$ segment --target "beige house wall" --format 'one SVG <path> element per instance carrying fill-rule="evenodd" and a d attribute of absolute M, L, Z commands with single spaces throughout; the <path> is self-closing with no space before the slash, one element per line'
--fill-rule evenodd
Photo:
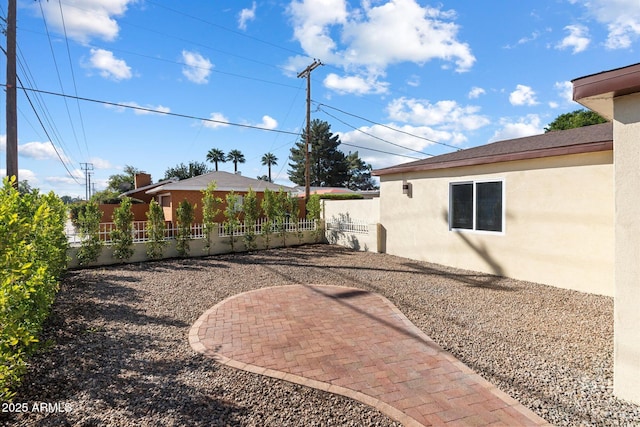
<path fill-rule="evenodd" d="M 386 230 L 386 252 L 395 255 L 587 292 L 612 296 L 614 292 L 613 278 L 614 258 L 613 178 L 612 151 L 600 152 L 437 170 L 382 176 L 380 222 Z M 448 219 L 450 183 L 474 180 L 503 180 L 505 227 L 503 233 L 494 233 L 467 231 L 449 231 Z M 411 197 L 402 193 L 403 179 L 411 185 Z"/>
<path fill-rule="evenodd" d="M 382 250 L 379 243 L 378 226 L 380 215 L 380 198 L 374 198 L 370 199 L 334 200 L 322 200 L 323 206 L 323 218 L 327 226 L 325 233 L 325 238 L 329 243 L 347 247 L 357 250 L 373 252 L 381 252 Z M 348 230 L 336 230 L 331 228 L 331 224 L 343 222 L 348 223 L 353 221 L 359 224 L 366 224 L 369 232 L 351 232 Z"/>
<path fill-rule="evenodd" d="M 640 93 L 614 98 L 615 184 L 615 237 L 616 241 L 615 254 L 616 259 L 615 268 L 614 343 L 614 392 L 620 398 L 640 403 L 640 335 L 638 327 L 640 323 L 640 139 Z"/>

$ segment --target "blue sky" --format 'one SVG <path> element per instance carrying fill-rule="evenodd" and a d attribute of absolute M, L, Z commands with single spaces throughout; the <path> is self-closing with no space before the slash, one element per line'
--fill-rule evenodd
<path fill-rule="evenodd" d="M 344 152 L 355 151 L 375 169 L 500 140 L 540 133 L 558 115 L 581 107 L 571 100 L 571 79 L 638 62 L 637 51 L 640 46 L 640 0 L 441 1 L 389 0 L 192 1 L 146 0 L 18 0 L 18 74 L 25 87 L 45 92 L 27 91 L 18 95 L 19 175 L 34 187 L 64 195 L 85 197 L 85 180 L 81 164 L 93 164 L 92 179 L 96 191 L 103 190 L 110 175 L 121 173 L 126 164 L 150 173 L 154 181 L 161 180 L 166 169 L 182 162 L 204 161 L 208 149 L 241 150 L 248 161 L 238 167 L 245 176 L 254 177 L 268 173 L 260 158 L 270 151 L 280 159 L 271 170 L 277 183 L 287 184 L 288 155 L 306 121 L 306 81 L 296 75 L 317 58 L 325 64 L 312 72 L 312 117 L 330 122 L 332 131 L 340 135 Z M 6 161 L 6 125 L 0 124 L 0 168 L 4 176 Z M 6 18 L 7 2 L 1 2 L 0 14 Z M 219 169 L 233 172 L 233 164 L 225 163 Z M 5 60 L 3 56 L 1 81 L 5 81 Z M 3 96 L 0 115 L 4 118 L 5 105 Z M 124 107 L 141 107 L 155 112 Z"/>

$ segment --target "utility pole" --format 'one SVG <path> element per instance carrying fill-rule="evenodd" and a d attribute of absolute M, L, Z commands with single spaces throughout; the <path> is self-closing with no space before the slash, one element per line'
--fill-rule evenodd
<path fill-rule="evenodd" d="M 304 70 L 297 75 L 298 78 L 307 78 L 307 95 L 306 126 L 305 151 L 305 202 L 308 202 L 310 195 L 310 142 L 311 144 L 310 138 L 311 96 L 311 84 L 310 77 L 312 71 L 323 64 L 318 60 L 314 59 L 314 62 L 311 64 Z"/>
<path fill-rule="evenodd" d="M 88 201 L 91 195 L 90 178 L 91 172 L 89 172 L 93 170 L 93 164 L 91 163 L 81 163 L 81 168 L 85 173 L 85 199 Z"/>
<path fill-rule="evenodd" d="M 8 0 L 7 23 L 7 57 L 6 80 L 6 172 L 7 177 L 15 176 L 15 183 L 16 189 L 18 184 L 18 160 L 17 137 L 17 100 L 16 75 L 16 0 Z"/>

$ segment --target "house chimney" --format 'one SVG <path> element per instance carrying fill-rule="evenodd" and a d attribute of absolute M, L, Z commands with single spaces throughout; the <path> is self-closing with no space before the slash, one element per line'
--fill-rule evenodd
<path fill-rule="evenodd" d="M 134 189 L 137 189 L 151 184 L 151 175 L 146 173 L 140 172 L 141 173 L 136 173 L 134 177 Z"/>

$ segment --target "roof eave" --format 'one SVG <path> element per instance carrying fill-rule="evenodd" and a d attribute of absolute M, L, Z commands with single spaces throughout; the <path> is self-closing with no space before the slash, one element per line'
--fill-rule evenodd
<path fill-rule="evenodd" d="M 388 175 L 412 172 L 416 172 L 472 166 L 513 161 L 533 159 L 558 156 L 596 152 L 603 151 L 608 151 L 613 149 L 613 141 L 603 141 L 550 148 L 521 152 L 502 154 L 487 156 L 443 162 L 410 166 L 399 166 L 378 170 L 374 170 L 372 174 L 378 176 Z"/>
<path fill-rule="evenodd" d="M 593 111 L 610 120 L 613 120 L 613 99 L 617 97 L 640 92 L 640 63 L 583 77 L 572 80 L 573 86 L 573 100 Z"/>

